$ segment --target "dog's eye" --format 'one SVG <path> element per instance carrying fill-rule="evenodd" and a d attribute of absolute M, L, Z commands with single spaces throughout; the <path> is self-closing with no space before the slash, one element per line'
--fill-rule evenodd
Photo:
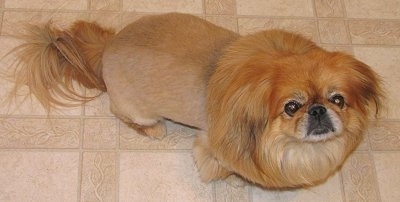
<path fill-rule="evenodd" d="M 334 95 L 334 96 L 330 98 L 330 102 L 331 102 L 336 105 L 340 107 L 341 108 L 343 108 L 345 103 L 344 97 L 340 95 Z"/>
<path fill-rule="evenodd" d="M 292 117 L 301 107 L 302 106 L 299 102 L 292 100 L 293 101 L 289 101 L 284 107 L 284 109 L 285 113 Z"/>

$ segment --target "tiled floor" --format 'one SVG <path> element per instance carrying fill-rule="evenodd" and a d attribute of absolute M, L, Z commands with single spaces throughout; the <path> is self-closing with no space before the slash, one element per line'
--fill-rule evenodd
<path fill-rule="evenodd" d="M 200 181 L 191 156 L 191 145 L 195 134 L 194 130 L 170 123 L 168 127 L 168 136 L 162 140 L 152 140 L 137 134 L 114 117 L 108 110 L 108 96 L 104 95 L 85 106 L 53 112 L 50 119 L 33 98 L 20 105 L 0 105 L 0 201 L 208 201 L 378 201 L 391 202 L 400 201 L 400 87 L 400 0 L 251 0 L 35 0 L 0 0 L 0 20 L 1 24 L 0 51 L 1 57 L 19 42 L 8 36 L 17 32 L 20 24 L 42 22 L 52 19 L 59 24 L 65 25 L 77 19 L 95 20 L 104 25 L 119 28 L 143 15 L 173 11 L 192 13 L 220 25 L 243 34 L 251 33 L 259 30 L 278 27 L 302 33 L 328 49 L 346 51 L 370 65 L 384 77 L 388 94 L 387 112 L 379 122 L 373 121 L 364 142 L 348 160 L 341 170 L 324 184 L 312 188 L 281 192 L 264 190 L 247 184 L 233 177 L 206 185 Z M 0 100 L 4 98 L 11 85 L 9 81 L 0 79 Z M 0 70 L 7 70 L 14 58 L 1 59 Z"/>

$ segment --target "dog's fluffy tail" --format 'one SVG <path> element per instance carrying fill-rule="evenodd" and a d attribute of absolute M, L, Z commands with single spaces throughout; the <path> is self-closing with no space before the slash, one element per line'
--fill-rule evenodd
<path fill-rule="evenodd" d="M 87 88 L 95 88 L 106 92 L 106 88 L 102 76 L 102 65 L 101 60 L 103 51 L 107 40 L 114 36 L 114 30 L 101 28 L 98 24 L 81 21 L 76 21 L 69 29 L 63 30 L 56 27 L 50 22 L 42 26 L 28 25 L 27 33 L 19 37 L 26 42 L 14 49 L 18 57 L 18 60 L 14 74 L 15 86 L 13 90 L 15 96 L 20 88 L 27 85 L 31 94 L 35 95 L 45 109 L 50 110 L 50 108 L 58 106 L 75 106 L 94 99 L 97 96 L 87 96 L 81 91 L 77 89 L 75 83 L 77 83 Z"/>

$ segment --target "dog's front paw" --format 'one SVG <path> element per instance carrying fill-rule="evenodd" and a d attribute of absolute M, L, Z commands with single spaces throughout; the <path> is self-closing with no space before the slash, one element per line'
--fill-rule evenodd
<path fill-rule="evenodd" d="M 205 182 L 209 182 L 213 180 L 222 179 L 232 174 L 232 173 L 233 172 L 229 171 L 220 164 L 219 160 L 214 157 L 209 148 L 206 135 L 203 134 L 198 136 L 194 143 L 193 152 L 194 158 L 199 171 L 201 180 Z"/>

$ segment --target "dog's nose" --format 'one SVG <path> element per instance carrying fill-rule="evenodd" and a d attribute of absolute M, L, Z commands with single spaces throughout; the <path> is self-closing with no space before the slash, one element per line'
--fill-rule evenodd
<path fill-rule="evenodd" d="M 324 106 L 316 104 L 313 105 L 309 108 L 308 113 L 309 114 L 315 117 L 319 117 L 325 114 L 327 110 Z"/>

